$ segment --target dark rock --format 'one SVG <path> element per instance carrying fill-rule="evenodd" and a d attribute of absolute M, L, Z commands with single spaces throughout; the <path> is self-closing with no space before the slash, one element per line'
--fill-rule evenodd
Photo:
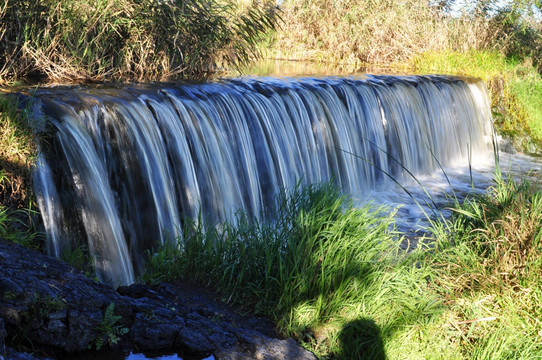
<path fill-rule="evenodd" d="M 198 354 L 210 353 L 216 349 L 206 336 L 201 330 L 190 328 L 184 328 L 179 331 L 177 339 L 175 345 L 179 346 L 184 349 L 191 353 Z"/>
<path fill-rule="evenodd" d="M 4 327 L 4 322 L 2 318 L 0 318 L 0 357 L 1 355 L 1 354 L 5 353 L 5 337 L 8 335 Z"/>
<path fill-rule="evenodd" d="M 216 296 L 210 291 L 189 283 L 162 284 L 152 287 L 138 284 L 116 290 L 109 286 L 95 282 L 69 266 L 47 256 L 0 239 L 0 293 L 4 295 L 0 299 L 0 356 L 4 342 L 15 336 L 40 351 L 47 354 L 57 354 L 65 358 L 86 351 L 90 348 L 136 350 L 155 350 L 159 349 L 180 352 L 185 356 L 214 354 L 216 359 L 315 359 L 314 355 L 302 349 L 295 341 L 278 339 L 271 322 L 260 318 L 239 315 L 234 308 L 215 301 Z M 39 358 L 29 354 L 9 349 L 9 359 L 35 360 Z"/>
<path fill-rule="evenodd" d="M 37 355 L 25 352 L 20 352 L 16 351 L 13 349 L 7 348 L 3 357 L 1 352 L 0 355 L 0 360 L 53 360 L 53 359 L 46 357 L 37 356 Z"/>
<path fill-rule="evenodd" d="M 120 286 L 117 290 L 118 293 L 124 296 L 127 296 L 134 299 L 140 298 L 146 296 L 149 290 L 147 286 L 140 284 L 133 284 L 129 286 Z"/>
<path fill-rule="evenodd" d="M 57 347 L 65 347 L 66 345 L 67 330 L 66 321 L 66 310 L 61 310 L 48 314 L 47 313 L 46 321 L 37 330 L 38 334 L 37 336 L 43 339 L 45 343 L 50 344 Z"/>
<path fill-rule="evenodd" d="M 98 336 L 96 329 L 100 324 L 102 320 L 102 312 L 98 310 L 87 310 L 85 309 L 79 310 L 74 309 L 70 310 L 67 324 L 69 327 L 68 338 L 71 340 L 65 345 L 64 349 L 68 352 L 74 352 L 87 350 L 93 346 Z"/>
<path fill-rule="evenodd" d="M 179 317 L 172 317 L 170 322 L 164 318 L 154 318 L 150 319 L 142 314 L 137 314 L 135 321 L 130 331 L 130 335 L 134 344 L 140 350 L 165 349 L 169 349 L 173 347 L 176 338 L 179 331 L 185 324 L 183 319 Z"/>

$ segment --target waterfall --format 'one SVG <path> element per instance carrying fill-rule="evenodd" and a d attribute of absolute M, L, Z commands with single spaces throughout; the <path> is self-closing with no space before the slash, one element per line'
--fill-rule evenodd
<path fill-rule="evenodd" d="M 240 210 L 256 216 L 273 207 L 276 194 L 287 187 L 333 180 L 347 193 L 363 196 L 367 191 L 388 186 L 391 177 L 398 181 L 407 174 L 427 174 L 458 159 L 490 150 L 491 128 L 487 93 L 481 82 L 442 76 L 368 76 L 361 78 L 302 78 L 298 79 L 242 78 L 195 84 L 130 86 L 111 88 L 47 88 L 38 90 L 36 96 L 42 101 L 51 135 L 42 144 L 43 150 L 35 181 L 40 207 L 51 243 L 50 250 L 55 256 L 62 249 L 81 242 L 86 244 L 94 260 L 97 274 L 101 280 L 115 284 L 130 284 L 143 269 L 146 251 L 180 236 L 184 217 L 196 218 L 200 212 L 204 218 L 217 222 L 225 221 Z"/>

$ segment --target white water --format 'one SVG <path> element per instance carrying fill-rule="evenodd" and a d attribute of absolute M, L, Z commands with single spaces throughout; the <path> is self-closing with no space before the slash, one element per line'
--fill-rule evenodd
<path fill-rule="evenodd" d="M 469 83 L 449 77 L 407 77 L 371 76 L 366 78 L 235 79 L 220 83 L 163 86 L 159 88 L 93 89 L 45 89 L 38 92 L 56 135 L 45 151 L 42 170 L 49 167 L 50 175 L 40 170 L 38 186 L 48 200 L 40 202 L 40 208 L 48 222 L 49 236 L 55 243 L 52 249 L 67 246 L 75 235 L 88 244 L 100 279 L 116 284 L 130 284 L 142 268 L 146 251 L 180 235 L 184 216 L 194 218 L 201 212 L 205 218 L 215 221 L 229 220 L 238 209 L 257 216 L 274 205 L 274 196 L 284 188 L 332 180 L 360 201 L 375 201 L 392 205 L 412 203 L 391 179 L 402 183 L 420 200 L 424 192 L 409 185 L 413 176 L 438 193 L 446 181 L 437 178 L 442 165 L 454 188 L 470 183 L 461 172 L 473 154 L 471 161 L 492 157 L 491 128 L 487 95 L 482 83 Z M 411 230 L 420 219 L 420 208 L 409 205 L 400 208 L 398 219 L 402 228 Z M 482 189 L 491 181 L 483 177 L 473 182 Z"/>
<path fill-rule="evenodd" d="M 38 205 L 41 210 L 44 226 L 48 239 L 47 249 L 50 255 L 59 257 L 63 254 L 62 241 L 63 235 L 61 234 L 62 230 L 61 224 L 63 223 L 62 215 L 60 211 L 61 207 L 59 203 L 59 197 L 54 186 L 50 168 L 40 155 L 36 163 L 37 168 L 34 174 L 34 185 L 37 190 L 36 194 Z"/>
<path fill-rule="evenodd" d="M 391 184 L 387 187 L 371 191 L 368 198 L 358 199 L 361 203 L 369 201 L 375 204 L 384 206 L 390 211 L 396 211 L 395 222 L 398 230 L 413 234 L 419 231 L 422 236 L 429 223 L 429 218 L 447 218 L 451 215 L 451 211 L 448 207 L 454 199 L 462 200 L 466 194 L 482 194 L 495 184 L 494 179 L 497 169 L 494 153 L 487 152 L 475 155 L 469 159 L 456 160 L 451 166 L 447 166 L 432 173 L 405 180 L 399 184 Z M 542 178 L 542 159 L 520 154 L 512 154 L 500 152 L 498 158 L 499 168 L 504 176 L 513 176 L 518 181 L 530 178 L 538 183 Z M 416 245 L 412 243 L 403 246 Z"/>

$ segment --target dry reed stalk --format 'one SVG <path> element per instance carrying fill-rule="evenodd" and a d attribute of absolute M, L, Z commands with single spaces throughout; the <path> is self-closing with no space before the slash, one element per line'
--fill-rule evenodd
<path fill-rule="evenodd" d="M 188 0 L 180 2 L 145 0 L 96 0 L 88 1 L 76 0 L 68 2 L 56 0 L 45 2 L 5 0 L 0 7 L 0 41 L 1 47 L 0 60 L 7 60 L 0 65 L 0 81 L 5 82 L 34 75 L 51 81 L 160 80 L 170 80 L 174 77 L 206 78 L 224 61 L 233 66 L 245 63 L 256 54 L 255 44 L 266 31 L 274 28 L 278 20 L 278 12 L 269 0 L 257 2 L 235 4 L 218 0 Z"/>
<path fill-rule="evenodd" d="M 284 3 L 284 26 L 277 36 L 274 54 L 298 60 L 306 59 L 315 60 L 326 58 L 341 63 L 351 62 L 379 64 L 391 64 L 395 62 L 404 62 L 425 52 L 464 51 L 475 49 L 486 49 L 494 44 L 496 38 L 500 35 L 498 27 L 482 16 L 455 18 L 447 17 L 425 2 L 409 0 L 402 1 L 390 0 L 376 2 L 368 0 L 357 1 L 349 0 L 340 1 L 336 0 L 328 1 L 291 0 Z"/>

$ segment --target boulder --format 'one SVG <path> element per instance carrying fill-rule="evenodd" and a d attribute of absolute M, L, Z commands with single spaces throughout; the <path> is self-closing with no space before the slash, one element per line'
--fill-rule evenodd
<path fill-rule="evenodd" d="M 91 349 L 111 349 L 124 352 L 148 350 L 174 351 L 185 356 L 207 356 L 214 355 L 215 359 L 315 359 L 314 355 L 304 350 L 293 339 L 280 339 L 275 333 L 269 320 L 240 314 L 232 307 L 216 301 L 211 291 L 200 289 L 194 284 L 161 284 L 151 287 L 140 284 L 115 289 L 107 285 L 99 283 L 73 268 L 48 256 L 0 239 L 0 302 L 0 356 L 10 353 L 10 358 L 37 359 L 26 353 L 2 348 L 9 339 L 16 337 L 44 354 L 52 358 L 82 353 Z"/>

